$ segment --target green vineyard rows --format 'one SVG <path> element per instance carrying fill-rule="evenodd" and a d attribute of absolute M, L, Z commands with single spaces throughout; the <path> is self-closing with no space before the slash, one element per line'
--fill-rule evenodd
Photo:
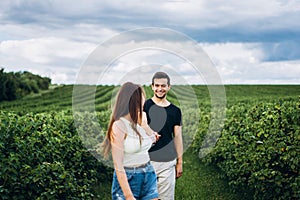
<path fill-rule="evenodd" d="M 111 169 L 102 162 L 97 162 L 101 157 L 97 150 L 106 130 L 111 111 L 110 110 L 117 87 L 111 86 L 98 86 L 76 85 L 76 93 L 73 85 L 55 86 L 38 94 L 29 95 L 19 100 L 0 103 L 0 147 L 1 151 L 0 188 L 1 199 L 69 199 L 99 199 L 92 186 L 111 180 Z M 210 92 L 205 85 L 181 86 L 173 85 L 168 99 L 181 107 L 183 112 L 183 129 L 184 145 L 186 149 L 191 147 L 193 152 L 201 153 L 204 139 L 207 146 L 212 145 L 213 149 L 207 156 L 200 158 L 202 162 L 218 166 L 233 187 L 238 186 L 244 186 L 252 192 L 254 199 L 299 199 L 300 174 L 299 170 L 300 162 L 300 85 L 228 85 L 224 86 L 226 93 L 226 103 L 224 124 L 214 124 L 220 132 L 220 137 L 207 139 L 207 133 L 212 125 L 211 119 L 220 114 L 211 109 Z M 152 92 L 150 86 L 144 86 L 147 98 L 151 97 Z"/>

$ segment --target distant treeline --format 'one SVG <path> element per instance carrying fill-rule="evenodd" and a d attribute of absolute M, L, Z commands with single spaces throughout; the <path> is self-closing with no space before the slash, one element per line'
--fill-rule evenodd
<path fill-rule="evenodd" d="M 51 83 L 51 79 L 46 77 L 42 77 L 38 75 L 36 75 L 26 71 L 22 72 L 4 72 L 4 68 L 0 68 L 0 102 L 3 101 L 9 101 L 18 99 L 28 94 L 33 93 L 37 93 L 41 90 L 45 90 L 49 88 L 49 86 Z"/>

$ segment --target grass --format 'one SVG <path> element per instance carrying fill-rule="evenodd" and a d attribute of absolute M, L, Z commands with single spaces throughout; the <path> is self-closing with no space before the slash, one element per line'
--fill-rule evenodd
<path fill-rule="evenodd" d="M 239 193 L 235 193 L 232 188 L 228 185 L 228 181 L 221 176 L 221 172 L 214 166 L 208 166 L 201 162 L 197 155 L 189 149 L 184 154 L 183 172 L 183 176 L 177 180 L 176 184 L 176 188 L 175 199 L 178 200 L 236 200 L 245 199 L 243 200 L 252 199 L 251 195 L 247 194 L 245 188 L 240 188 Z"/>
<path fill-rule="evenodd" d="M 212 166 L 208 166 L 201 162 L 197 155 L 190 150 L 187 150 L 184 155 L 183 172 L 183 176 L 176 181 L 176 186 L 175 199 L 178 200 L 238 200 L 242 199 L 247 200 L 251 200 L 251 194 L 247 194 L 245 188 L 241 188 L 238 193 L 234 192 L 232 188 L 228 185 L 228 181 L 221 177 L 221 172 L 216 168 Z M 108 200 L 112 198 L 110 193 L 111 187 L 111 182 L 106 183 L 100 183 L 93 189 L 96 191 L 96 195 L 95 199 Z"/>

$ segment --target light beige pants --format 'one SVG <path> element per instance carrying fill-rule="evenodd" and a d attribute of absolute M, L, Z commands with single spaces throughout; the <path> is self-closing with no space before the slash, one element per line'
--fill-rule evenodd
<path fill-rule="evenodd" d="M 174 200 L 175 186 L 175 182 L 176 176 L 175 172 L 176 158 L 175 160 L 167 162 L 159 162 L 151 161 L 151 163 L 153 166 L 157 175 L 158 191 L 159 195 L 159 199 L 164 200 Z"/>

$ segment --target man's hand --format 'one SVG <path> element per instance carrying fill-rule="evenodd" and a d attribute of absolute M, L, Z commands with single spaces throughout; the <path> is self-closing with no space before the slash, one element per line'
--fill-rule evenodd
<path fill-rule="evenodd" d="M 182 176 L 183 170 L 182 166 L 182 162 L 177 162 L 176 167 L 176 179 L 180 178 Z"/>

